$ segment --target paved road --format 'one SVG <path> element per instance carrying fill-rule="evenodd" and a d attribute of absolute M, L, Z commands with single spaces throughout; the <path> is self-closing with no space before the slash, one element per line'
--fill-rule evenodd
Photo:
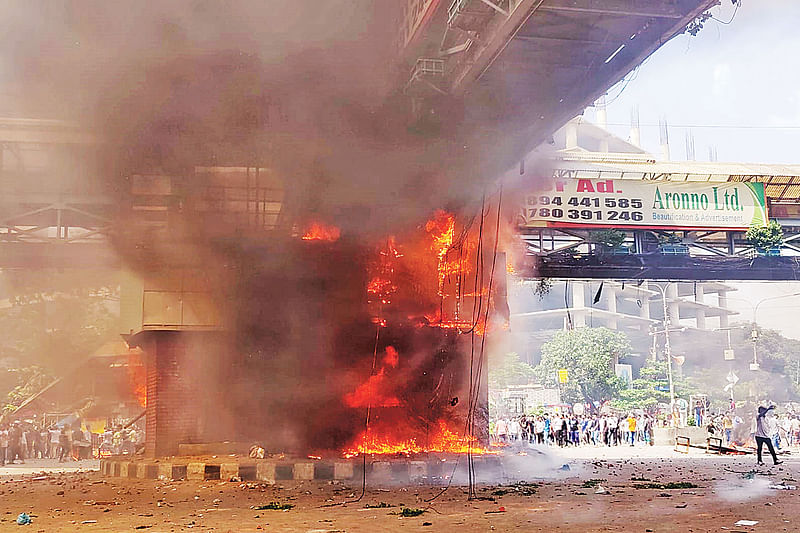
<path fill-rule="evenodd" d="M 0 477 L 16 476 L 33 474 L 41 472 L 69 472 L 99 470 L 99 460 L 92 460 L 72 461 L 61 463 L 57 460 L 49 459 L 31 459 L 22 464 L 18 463 L 11 465 L 0 466 Z"/>

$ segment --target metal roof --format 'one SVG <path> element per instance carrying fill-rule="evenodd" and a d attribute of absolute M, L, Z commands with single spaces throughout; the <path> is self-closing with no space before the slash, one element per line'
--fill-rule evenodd
<path fill-rule="evenodd" d="M 767 197 L 773 200 L 800 201 L 800 165 L 716 162 L 644 160 L 640 157 L 630 157 L 631 154 L 584 154 L 576 152 L 560 152 L 556 155 L 558 172 L 562 174 L 567 173 L 574 178 L 605 178 L 649 180 L 710 182 L 764 182 Z"/>

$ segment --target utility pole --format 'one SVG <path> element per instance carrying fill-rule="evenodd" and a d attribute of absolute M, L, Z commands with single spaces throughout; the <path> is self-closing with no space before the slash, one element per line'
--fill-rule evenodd
<path fill-rule="evenodd" d="M 670 402 L 670 410 L 673 427 L 677 427 L 675 412 L 675 398 L 672 365 L 672 357 L 669 333 L 670 323 L 666 298 L 666 288 L 670 285 L 670 281 L 663 286 L 655 285 L 660 291 L 662 295 L 663 315 L 663 323 L 665 338 L 665 352 L 668 364 L 668 375 Z"/>

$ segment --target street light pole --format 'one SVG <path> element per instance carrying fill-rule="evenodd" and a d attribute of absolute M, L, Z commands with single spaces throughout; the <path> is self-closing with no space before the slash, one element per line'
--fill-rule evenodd
<path fill-rule="evenodd" d="M 670 410 L 673 427 L 677 427 L 675 412 L 675 399 L 672 366 L 672 358 L 669 331 L 670 327 L 668 309 L 666 299 L 666 289 L 670 284 L 672 282 L 667 282 L 664 286 L 656 285 L 662 294 L 663 316 L 663 323 L 665 338 L 665 349 L 668 365 L 668 376 L 670 400 Z"/>
<path fill-rule="evenodd" d="M 757 345 L 759 334 L 758 336 L 757 323 L 757 315 L 758 309 L 762 303 L 769 301 L 796 296 L 800 296 L 800 292 L 790 294 L 782 295 L 765 298 L 759 301 L 755 306 L 753 316 L 753 328 L 752 332 L 753 348 L 753 363 L 751 366 L 751 370 L 758 370 L 759 366 L 757 356 Z"/>

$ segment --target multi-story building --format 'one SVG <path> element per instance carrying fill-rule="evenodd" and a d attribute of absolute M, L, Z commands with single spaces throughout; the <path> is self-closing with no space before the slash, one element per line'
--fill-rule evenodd
<path fill-rule="evenodd" d="M 549 279 L 545 280 L 520 280 L 509 285 L 509 302 L 512 312 L 512 329 L 525 339 L 526 348 L 522 358 L 534 363 L 539 359 L 538 348 L 555 330 L 572 327 L 605 327 L 630 333 L 632 337 L 645 336 L 654 328 L 663 324 L 665 305 L 671 327 L 704 330 L 710 330 L 729 327 L 730 317 L 738 313 L 728 306 L 729 293 L 735 291 L 735 287 L 719 282 L 661 282 L 641 280 L 567 280 Z M 567 175 L 575 169 L 605 164 L 629 164 L 652 162 L 657 158 L 635 144 L 614 135 L 605 129 L 578 116 L 556 132 L 550 141 L 533 151 L 531 159 L 540 161 L 544 159 L 557 176 L 562 171 Z M 636 140 L 635 131 L 631 139 Z"/>

